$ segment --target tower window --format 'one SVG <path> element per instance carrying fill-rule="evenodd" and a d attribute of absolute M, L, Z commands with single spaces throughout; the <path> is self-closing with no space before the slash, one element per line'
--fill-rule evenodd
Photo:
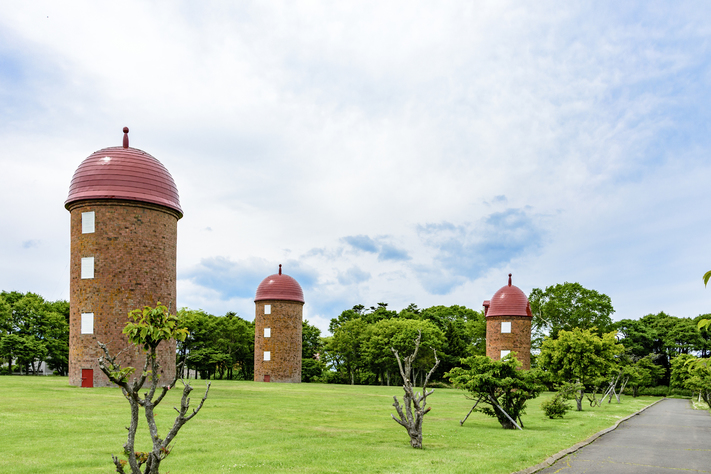
<path fill-rule="evenodd" d="M 270 361 L 271 359 L 271 355 L 270 351 L 264 351 L 264 356 L 263 360 L 266 361 Z"/>
<path fill-rule="evenodd" d="M 511 333 L 511 322 L 501 322 L 501 333 Z"/>
<path fill-rule="evenodd" d="M 94 279 L 94 257 L 86 257 L 81 259 L 81 279 Z"/>
<path fill-rule="evenodd" d="M 264 328 L 264 336 L 265 338 L 269 338 L 271 334 L 271 332 L 270 328 Z"/>
<path fill-rule="evenodd" d="M 264 307 L 264 314 L 271 314 L 271 305 L 269 304 L 265 304 Z"/>
<path fill-rule="evenodd" d="M 95 214 L 94 210 L 89 212 L 82 212 L 82 234 L 91 233 L 95 233 Z"/>
<path fill-rule="evenodd" d="M 502 359 L 510 353 L 510 350 L 501 350 L 501 353 L 500 358 Z"/>
<path fill-rule="evenodd" d="M 94 334 L 94 313 L 81 313 L 81 334 Z"/>

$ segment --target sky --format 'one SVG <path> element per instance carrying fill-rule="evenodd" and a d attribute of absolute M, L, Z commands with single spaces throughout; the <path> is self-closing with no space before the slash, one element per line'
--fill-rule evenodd
<path fill-rule="evenodd" d="M 705 289 L 701 276 L 710 269 L 711 199 L 711 2 L 673 2 L 539 1 L 405 1 L 339 2 L 42 1 L 5 3 L 0 13 L 0 290 L 37 292 L 49 300 L 69 299 L 69 214 L 64 206 L 73 172 L 93 151 L 121 144 L 123 126 L 130 127 L 130 145 L 150 153 L 166 166 L 178 186 L 184 217 L 178 222 L 177 305 L 221 315 L 231 310 L 252 321 L 256 287 L 280 265 L 301 284 L 305 294 L 304 318 L 326 332 L 329 320 L 358 303 L 369 307 L 383 301 L 396 311 L 408 306 L 461 305 L 477 309 L 513 276 L 513 284 L 525 291 L 573 281 L 612 297 L 615 320 L 664 311 L 683 318 L 711 312 L 711 288 Z"/>

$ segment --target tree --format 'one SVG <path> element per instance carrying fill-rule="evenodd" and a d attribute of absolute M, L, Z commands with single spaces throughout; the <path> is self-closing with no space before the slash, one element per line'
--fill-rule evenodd
<path fill-rule="evenodd" d="M 615 364 L 615 357 L 624 352 L 624 347 L 616 342 L 616 332 L 605 333 L 601 337 L 590 329 L 575 328 L 571 331 L 562 330 L 558 332 L 558 339 L 546 338 L 543 343 L 538 361 L 540 367 L 551 374 L 557 382 L 578 382 L 582 384 L 581 389 L 576 396 L 577 410 L 582 412 L 582 401 L 586 390 L 592 387 L 596 379 L 608 375 Z"/>
<path fill-rule="evenodd" d="M 587 289 L 578 283 L 566 283 L 547 287 L 543 290 L 534 287 L 529 297 L 529 301 L 533 315 L 532 325 L 535 337 L 541 339 L 546 333 L 555 339 L 559 331 L 563 330 L 570 331 L 575 328 L 592 329 L 600 336 L 613 328 L 611 316 L 614 311 L 609 296 L 593 290 Z"/>
<path fill-rule="evenodd" d="M 422 449 L 422 427 L 424 416 L 432 409 L 426 406 L 427 397 L 433 393 L 434 389 L 427 391 L 427 385 L 432 374 L 436 369 L 439 363 L 435 350 L 433 349 L 435 363 L 425 377 L 421 393 L 416 393 L 413 388 L 412 365 L 413 361 L 416 360 L 421 340 L 420 332 L 414 342 L 414 352 L 410 355 L 404 358 L 404 367 L 396 349 L 391 346 L 391 350 L 397 361 L 401 376 L 403 380 L 403 389 L 405 393 L 403 397 L 403 405 L 401 406 L 398 400 L 397 396 L 393 396 L 394 401 L 393 405 L 398 413 L 398 418 L 391 414 L 391 418 L 406 429 L 410 438 L 411 447 L 419 449 Z"/>
<path fill-rule="evenodd" d="M 99 367 L 109 380 L 119 386 L 131 407 L 131 421 L 128 430 L 128 438 L 123 450 L 129 461 L 119 460 L 116 456 L 112 456 L 117 473 L 125 474 L 124 466 L 128 464 L 132 474 L 141 474 L 141 466 L 145 465 L 144 474 L 158 474 L 161 461 L 169 455 L 172 448 L 171 443 L 183 425 L 195 416 L 201 409 L 208 395 L 210 382 L 198 407 L 188 414 L 190 398 L 188 398 L 193 388 L 183 381 L 184 388 L 181 400 L 181 406 L 173 425 L 164 438 L 160 438 L 155 420 L 155 410 L 169 391 L 174 386 L 182 372 L 182 368 L 178 369 L 173 380 L 160 386 L 160 394 L 155 398 L 160 382 L 160 367 L 156 354 L 159 343 L 172 339 L 184 340 L 189 332 L 180 326 L 178 317 L 169 313 L 168 309 L 159 302 L 155 308 L 147 306 L 129 313 L 129 319 L 123 331 L 127 336 L 130 343 L 141 347 L 146 354 L 146 359 L 142 373 L 129 382 L 129 379 L 136 369 L 132 367 L 122 368 L 110 354 L 105 344 L 98 342 L 104 353 L 99 359 Z M 148 452 L 135 452 L 135 442 L 140 408 L 143 408 L 153 447 Z M 139 393 L 148 378 L 151 386 L 143 395 Z"/>
<path fill-rule="evenodd" d="M 384 378 L 389 386 L 391 377 L 399 372 L 399 366 L 392 357 L 392 348 L 401 353 L 416 353 L 414 342 L 419 339 L 425 347 L 429 347 L 435 351 L 440 351 L 444 342 L 444 335 L 432 322 L 397 318 L 399 319 L 383 319 L 368 327 L 362 347 L 368 369 L 380 379 L 382 384 Z M 433 355 L 430 351 L 424 351 L 411 361 L 411 374 L 414 385 L 421 380 L 428 368 L 434 364 Z"/>
<path fill-rule="evenodd" d="M 329 361 L 334 365 L 337 371 L 344 371 L 351 385 L 355 384 L 356 376 L 360 370 L 364 368 L 365 362 L 363 359 L 361 347 L 365 341 L 365 337 L 367 328 L 367 324 L 362 318 L 355 318 L 346 321 L 336 327 L 331 338 L 328 339 L 326 347 Z"/>
<path fill-rule="evenodd" d="M 435 379 L 441 378 L 443 374 L 460 365 L 460 359 L 476 355 L 486 355 L 486 323 L 483 311 L 476 311 L 463 306 L 454 305 L 449 307 L 443 306 L 435 306 L 422 310 L 419 314 L 419 318 L 434 323 L 444 335 L 444 343 L 440 357 L 442 362 L 435 375 Z"/>
<path fill-rule="evenodd" d="M 0 292 L 0 341 L 6 336 L 15 335 L 23 341 L 20 347 L 17 339 L 13 339 L 11 344 L 20 354 L 16 361 L 20 367 L 21 371 L 34 374 L 38 372 L 41 362 L 46 361 L 51 368 L 57 371 L 61 375 L 66 375 L 68 369 L 69 305 L 66 301 L 49 302 L 44 300 L 41 296 L 33 293 Z M 5 346 L 7 351 L 10 345 L 9 341 Z M 12 367 L 12 362 L 8 360 L 8 366 Z"/>
<path fill-rule="evenodd" d="M 632 388 L 634 399 L 638 396 L 640 388 L 645 387 L 656 386 L 664 376 L 666 371 L 664 367 L 653 363 L 654 355 L 650 354 L 649 356 L 640 358 L 632 364 L 625 367 L 623 370 L 624 375 L 628 377 L 628 381 L 627 385 Z"/>
<path fill-rule="evenodd" d="M 323 346 L 321 339 L 321 333 L 320 329 L 310 324 L 307 319 L 302 322 L 302 359 L 312 359 L 321 353 Z"/>
<path fill-rule="evenodd" d="M 704 329 L 702 328 L 711 329 L 711 318 L 703 318 L 698 321 L 697 325 L 698 329 Z M 711 271 L 709 271 L 704 274 L 703 279 L 705 285 L 706 287 L 708 283 L 711 278 Z"/>
<path fill-rule="evenodd" d="M 522 429 L 521 415 L 525 413 L 526 402 L 538 396 L 543 388 L 538 382 L 535 372 L 518 369 L 522 365 L 515 357 L 515 353 L 511 353 L 499 361 L 495 361 L 486 356 L 474 356 L 462 360 L 462 365 L 469 368 L 460 367 L 454 368 L 446 374 L 455 387 L 466 391 L 470 394 L 467 398 L 478 401 L 472 409 L 496 418 L 504 429 Z M 489 406 L 478 407 L 482 403 Z"/>

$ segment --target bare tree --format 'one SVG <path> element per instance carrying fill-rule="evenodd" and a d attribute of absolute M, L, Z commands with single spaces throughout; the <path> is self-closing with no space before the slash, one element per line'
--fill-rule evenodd
<path fill-rule="evenodd" d="M 422 426 L 424 415 L 428 413 L 431 408 L 426 408 L 426 398 L 433 393 L 434 389 L 428 392 L 426 388 L 431 376 L 436 369 L 440 362 L 434 349 L 435 364 L 431 369 L 425 378 L 421 393 L 414 392 L 412 381 L 412 363 L 416 359 L 420 344 L 421 338 L 421 331 L 418 331 L 418 335 L 415 341 L 415 348 L 413 353 L 403 359 L 405 367 L 401 361 L 397 350 L 391 347 L 391 349 L 397 360 L 399 368 L 403 381 L 403 389 L 405 393 L 403 397 L 403 406 L 400 405 L 397 396 L 393 396 L 394 400 L 393 405 L 398 413 L 399 417 L 391 416 L 394 420 L 406 429 L 410 438 L 411 447 L 419 449 L 422 449 Z"/>
<path fill-rule="evenodd" d="M 98 342 L 104 353 L 99 359 L 99 367 L 109 380 L 119 386 L 131 407 L 131 421 L 128 429 L 128 439 L 123 449 L 129 461 L 121 460 L 116 456 L 111 455 L 118 474 L 126 474 L 124 468 L 128 463 L 131 474 L 142 474 L 141 468 L 144 467 L 143 474 L 158 474 L 160 462 L 170 454 L 171 444 L 181 427 L 198 413 L 206 400 L 210 386 L 209 382 L 198 407 L 188 414 L 190 400 L 189 395 L 193 388 L 181 378 L 184 385 L 180 408 L 173 408 L 179 413 L 165 438 L 160 438 L 155 420 L 154 410 L 161 402 L 170 389 L 174 387 L 183 370 L 182 366 L 177 369 L 173 380 L 160 386 L 159 395 L 155 399 L 159 386 L 160 365 L 157 360 L 156 349 L 162 340 L 184 339 L 187 331 L 178 328 L 176 316 L 170 315 L 167 308 L 159 303 L 155 308 L 146 307 L 129 313 L 135 322 L 129 322 L 123 332 L 128 335 L 129 341 L 144 348 L 147 353 L 142 373 L 129 384 L 128 379 L 136 370 L 132 367 L 121 368 L 116 361 L 117 356 L 111 357 L 105 344 Z M 139 415 L 139 410 L 143 406 L 152 442 L 152 449 L 147 452 L 136 452 L 134 447 Z M 150 377 L 150 388 L 141 397 L 140 390 Z"/>

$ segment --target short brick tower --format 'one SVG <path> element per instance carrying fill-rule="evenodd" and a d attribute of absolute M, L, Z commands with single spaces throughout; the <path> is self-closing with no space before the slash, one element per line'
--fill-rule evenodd
<path fill-rule="evenodd" d="M 517 287 L 512 285 L 511 274 L 509 274 L 508 285 L 503 287 L 496 292 L 491 300 L 484 301 L 483 305 L 485 310 L 486 322 L 486 355 L 494 360 L 500 360 L 511 351 L 516 352 L 516 357 L 522 364 L 523 369 L 530 369 L 531 332 L 532 314 L 528 300 L 524 292 Z"/>
<path fill-rule="evenodd" d="M 258 287 L 255 298 L 256 311 L 255 316 L 255 330 L 254 381 L 294 383 L 301 383 L 302 325 L 304 298 L 302 289 L 295 279 L 282 273 L 282 268 L 279 264 L 279 272 L 264 279 Z"/>
<path fill-rule="evenodd" d="M 176 186 L 170 174 L 158 160 L 143 151 L 128 146 L 128 128 L 124 128 L 123 146 L 106 148 L 93 153 L 80 164 L 73 176 L 65 206 L 71 215 L 69 378 L 69 384 L 86 387 L 111 385 L 98 367 L 99 347 L 97 342 L 105 343 L 113 357 L 123 351 L 117 359 L 123 367 L 132 366 L 141 372 L 145 359 L 139 350 L 129 344 L 122 332 L 131 310 L 160 302 L 176 311 L 176 264 L 177 222 L 183 215 Z M 159 346 L 159 359 L 162 379 L 172 379 L 175 373 L 175 342 Z"/>

